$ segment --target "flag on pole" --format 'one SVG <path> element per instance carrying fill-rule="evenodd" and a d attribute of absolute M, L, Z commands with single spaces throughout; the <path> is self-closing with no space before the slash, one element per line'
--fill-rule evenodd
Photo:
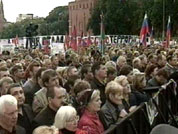
<path fill-rule="evenodd" d="M 153 41 L 154 31 L 153 25 L 151 31 L 150 36 L 150 40 Z"/>
<path fill-rule="evenodd" d="M 149 31 L 148 20 L 147 15 L 146 13 L 143 21 L 142 26 L 140 33 L 140 39 L 141 43 L 145 45 L 146 47 L 146 38 L 148 33 L 149 35 Z"/>
<path fill-rule="evenodd" d="M 171 20 L 169 15 L 167 27 L 166 38 L 166 47 L 168 48 L 170 44 L 171 34 Z"/>
<path fill-rule="evenodd" d="M 74 27 L 71 38 L 70 46 L 73 50 L 77 51 L 78 47 L 77 46 L 77 33 L 75 25 Z"/>
<path fill-rule="evenodd" d="M 103 16 L 104 18 L 103 13 L 100 15 L 101 19 L 101 25 L 100 30 L 101 38 L 101 42 L 100 47 L 102 55 L 104 52 L 104 44 L 105 34 L 103 20 Z"/>

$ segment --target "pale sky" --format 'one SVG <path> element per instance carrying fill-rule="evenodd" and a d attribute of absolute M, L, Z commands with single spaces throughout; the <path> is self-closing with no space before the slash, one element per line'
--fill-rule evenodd
<path fill-rule="evenodd" d="M 16 20 L 16 16 L 17 18 L 19 14 L 34 14 L 34 16 L 42 17 L 46 17 L 52 9 L 53 9 L 58 6 L 61 6 L 68 5 L 68 2 L 73 1 L 75 0 L 2 0 L 4 5 L 4 13 L 6 20 L 10 22 L 15 22 Z"/>

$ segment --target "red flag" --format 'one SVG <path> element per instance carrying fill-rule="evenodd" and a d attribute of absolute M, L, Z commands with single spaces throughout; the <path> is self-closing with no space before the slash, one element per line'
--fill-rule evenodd
<path fill-rule="evenodd" d="M 170 23 L 171 19 L 170 21 L 170 15 L 169 17 L 167 26 L 166 39 L 166 47 L 168 48 L 170 44 L 171 34 L 171 21 Z"/>
<path fill-rule="evenodd" d="M 140 39 L 141 43 L 145 45 L 146 47 L 146 38 L 148 33 L 149 35 L 149 29 L 147 17 L 147 15 L 146 13 L 143 21 L 142 26 L 140 33 Z"/>
<path fill-rule="evenodd" d="M 77 41 L 77 34 L 76 27 L 74 25 L 74 30 L 73 30 L 70 44 L 71 48 L 76 51 L 78 50 Z"/>

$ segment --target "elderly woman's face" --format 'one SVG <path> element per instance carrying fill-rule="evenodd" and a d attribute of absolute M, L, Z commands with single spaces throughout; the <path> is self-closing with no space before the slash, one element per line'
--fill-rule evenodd
<path fill-rule="evenodd" d="M 122 83 L 123 89 L 123 93 L 126 94 L 130 94 L 131 92 L 130 84 L 129 83 L 127 79 L 124 79 Z"/>
<path fill-rule="evenodd" d="M 70 131 L 75 132 L 77 129 L 78 122 L 79 120 L 79 116 L 78 116 L 75 114 L 73 114 L 71 118 L 69 119 L 71 120 L 66 121 L 66 127 L 65 128 Z"/>
<path fill-rule="evenodd" d="M 101 104 L 100 95 L 98 94 L 93 100 L 92 99 L 88 105 L 88 109 L 93 112 L 98 112 L 100 110 L 101 106 Z"/>

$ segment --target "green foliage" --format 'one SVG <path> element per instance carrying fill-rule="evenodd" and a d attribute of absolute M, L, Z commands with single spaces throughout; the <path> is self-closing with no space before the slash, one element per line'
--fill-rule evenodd
<path fill-rule="evenodd" d="M 46 18 L 41 18 L 30 20 L 27 19 L 20 22 L 12 23 L 10 24 L 6 27 L 4 29 L 0 34 L 0 38 L 2 39 L 3 37 L 5 39 L 9 38 L 13 38 L 17 35 L 20 37 L 25 37 L 26 35 L 26 29 L 29 25 L 31 23 L 35 25 L 38 25 L 38 35 L 50 35 L 55 34 L 53 35 L 62 34 L 66 34 L 66 33 L 68 30 L 68 7 L 57 7 L 53 10 L 52 10 Z"/>
<path fill-rule="evenodd" d="M 88 27 L 92 29 L 95 35 L 100 33 L 100 15 L 102 11 L 104 15 L 105 34 L 128 34 L 139 35 L 140 30 L 143 22 L 144 14 L 146 13 L 148 14 L 148 18 L 150 29 L 153 25 L 155 31 L 155 35 L 158 37 L 162 36 L 163 22 L 163 0 L 127 0 L 123 2 L 120 0 L 99 0 L 95 8 L 92 12 L 92 16 L 89 22 Z M 167 23 L 169 14 L 171 17 L 171 23 L 172 35 L 175 36 L 178 34 L 178 1 L 176 0 L 165 0 L 165 30 L 166 30 Z"/>

